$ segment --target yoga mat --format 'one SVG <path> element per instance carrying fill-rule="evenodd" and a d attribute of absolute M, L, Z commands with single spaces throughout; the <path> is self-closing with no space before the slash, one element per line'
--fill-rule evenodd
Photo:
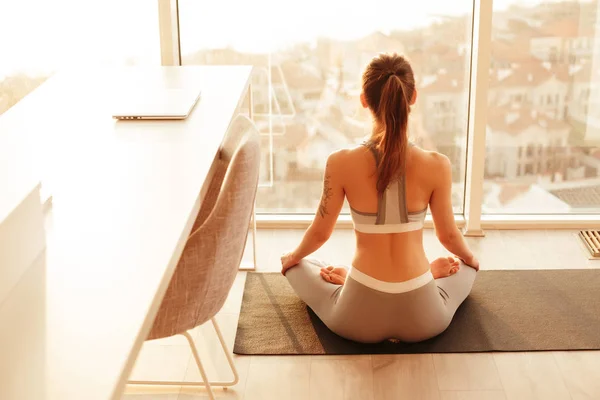
<path fill-rule="evenodd" d="M 582 350 L 600 350 L 600 269 L 578 270 L 507 270 L 479 271 L 470 295 L 460 307 L 448 329 L 439 336 L 423 342 L 411 344 L 387 341 L 377 344 L 362 344 L 343 339 L 329 330 L 295 293 L 281 273 L 248 273 L 235 342 L 234 353 L 248 355 L 310 355 L 432 353 L 450 353 L 516 351 Z"/>

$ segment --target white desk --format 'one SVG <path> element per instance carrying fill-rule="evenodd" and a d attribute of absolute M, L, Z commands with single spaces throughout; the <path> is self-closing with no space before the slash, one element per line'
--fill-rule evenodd
<path fill-rule="evenodd" d="M 45 259 L 45 239 L 44 220 L 39 190 L 40 183 L 27 152 L 27 145 L 16 134 L 0 130 L 0 398 L 9 400 L 16 399 L 34 399 L 43 398 L 44 371 L 45 337 L 37 332 L 43 332 L 45 326 L 44 281 Z M 40 386 L 30 385 L 33 381 L 40 382 Z"/>
<path fill-rule="evenodd" d="M 45 337 L 46 400 L 95 399 L 119 399 L 137 355 L 150 328 L 202 201 L 201 192 L 214 158 L 232 118 L 239 110 L 250 83 L 251 67 L 159 67 L 148 69 L 83 70 L 57 75 L 0 118 L 0 131 L 19 135 L 34 148 L 42 176 L 42 186 L 48 183 L 52 196 L 51 223 L 48 227 L 45 278 L 45 303 L 46 327 L 37 334 Z M 111 101 L 119 84 L 140 79 L 175 80 L 183 84 L 195 80 L 201 81 L 203 94 L 191 115 L 186 121 L 114 121 L 111 117 Z"/>

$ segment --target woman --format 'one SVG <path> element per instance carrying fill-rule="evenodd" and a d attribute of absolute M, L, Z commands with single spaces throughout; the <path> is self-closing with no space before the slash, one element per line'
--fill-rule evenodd
<path fill-rule="evenodd" d="M 373 114 L 373 132 L 369 141 L 356 148 L 337 151 L 329 156 L 326 165 L 322 198 L 314 220 L 296 249 L 282 257 L 282 271 L 295 291 L 331 330 L 341 336 L 354 341 L 369 343 L 392 339 L 408 342 L 421 341 L 438 335 L 447 328 L 457 308 L 470 293 L 479 263 L 468 247 L 455 223 L 451 201 L 451 164 L 447 157 L 438 153 L 425 151 L 409 143 L 407 130 L 410 107 L 415 103 L 417 96 L 412 68 L 403 57 L 394 54 L 375 57 L 364 72 L 361 104 Z M 330 238 L 345 198 L 349 201 L 356 237 L 356 252 L 350 271 L 343 267 L 331 267 L 319 261 L 304 259 L 324 244 Z M 437 236 L 446 249 L 457 257 L 440 258 L 429 264 L 423 248 L 423 223 L 428 206 L 433 217 Z"/>

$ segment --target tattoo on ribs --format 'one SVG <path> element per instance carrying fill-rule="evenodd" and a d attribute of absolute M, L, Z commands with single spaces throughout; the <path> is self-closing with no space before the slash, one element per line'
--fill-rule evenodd
<path fill-rule="evenodd" d="M 332 195 L 332 190 L 330 186 L 330 176 L 326 174 L 324 179 L 324 183 L 323 192 L 320 205 L 319 206 L 319 211 L 320 214 L 324 219 L 325 215 L 329 214 L 327 208 L 327 204 Z"/>

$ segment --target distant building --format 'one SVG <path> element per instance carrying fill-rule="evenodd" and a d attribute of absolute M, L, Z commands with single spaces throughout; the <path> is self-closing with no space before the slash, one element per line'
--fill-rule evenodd
<path fill-rule="evenodd" d="M 574 128 L 574 134 L 575 144 L 582 146 L 600 146 L 600 65 L 597 66 L 587 62 L 580 70 L 573 74 L 573 78 L 571 88 L 568 117 Z"/>
<path fill-rule="evenodd" d="M 375 32 L 365 37 L 357 40 L 347 41 L 342 41 L 325 38 L 318 39 L 316 50 L 321 70 L 338 80 L 339 91 L 360 87 L 360 79 L 365 68 L 372 59 L 374 57 L 380 53 L 393 53 L 404 54 L 405 49 L 403 45 L 399 40 L 379 32 Z"/>
<path fill-rule="evenodd" d="M 314 110 L 319 101 L 325 86 L 325 81 L 316 67 L 306 62 L 297 62 L 293 60 L 289 60 L 283 62 L 280 66 L 280 70 L 283 78 L 291 94 L 294 103 L 297 109 L 302 110 Z"/>
<path fill-rule="evenodd" d="M 407 56 L 412 65 L 415 74 L 417 78 L 421 78 L 425 76 L 435 75 L 442 70 L 451 75 L 462 74 L 471 69 L 469 64 L 470 54 L 466 46 L 468 42 L 452 45 L 446 42 L 431 42 L 419 49 L 416 49 L 407 54 Z"/>
<path fill-rule="evenodd" d="M 594 25 L 598 19 L 598 0 L 564 1 L 544 1 L 534 7 L 529 8 L 528 15 L 535 20 L 543 22 L 553 22 L 568 19 L 576 19 L 582 27 L 590 27 Z"/>
<path fill-rule="evenodd" d="M 571 116 L 573 120 L 576 132 L 576 137 L 582 140 L 580 144 L 587 147 L 594 146 L 600 146 L 600 20 L 594 29 L 594 44 L 593 57 L 579 72 L 574 75 L 574 80 L 573 89 L 574 93 Z M 600 15 L 600 3 L 595 1 L 596 15 Z"/>
<path fill-rule="evenodd" d="M 509 70 L 501 70 L 493 71 L 490 78 L 489 95 L 489 101 L 490 107 L 501 106 L 519 106 L 534 107 L 539 111 L 556 119 L 565 119 L 566 112 L 569 75 L 566 67 L 555 67 L 545 66 L 540 62 L 535 61 L 523 65 L 517 66 Z"/>
<path fill-rule="evenodd" d="M 488 115 L 488 125 L 486 135 L 486 175 L 490 177 L 501 177 L 507 179 L 512 179 L 529 176 L 546 175 L 550 180 L 561 179 L 566 174 L 566 169 L 570 164 L 570 153 L 568 147 L 568 140 L 570 128 L 565 122 L 549 118 L 541 113 L 528 107 L 507 106 L 493 109 Z"/>
<path fill-rule="evenodd" d="M 529 51 L 529 43 L 525 40 L 519 40 L 518 38 L 510 41 L 500 39 L 491 41 L 491 69 L 497 71 L 504 70 L 508 70 L 512 68 L 516 65 L 522 65 L 531 62 L 533 58 Z"/>
<path fill-rule="evenodd" d="M 419 106 L 424 117 L 423 123 L 426 130 L 435 136 L 452 134 L 466 129 L 466 120 L 468 108 L 468 87 L 465 78 L 466 71 L 450 74 L 441 69 L 436 75 L 428 78 L 428 82 L 418 88 Z"/>
<path fill-rule="evenodd" d="M 418 129 L 421 133 L 419 137 L 425 147 L 439 152 L 448 156 L 453 166 L 453 176 L 458 179 L 463 179 L 465 170 L 468 102 L 468 89 L 466 76 L 468 69 L 457 72 L 449 73 L 442 69 L 438 73 L 425 79 L 423 86 L 418 86 L 418 96 L 415 113 L 412 117 L 419 119 Z"/>
<path fill-rule="evenodd" d="M 501 40 L 513 43 L 519 42 L 527 45 L 528 49 L 531 38 L 540 36 L 539 28 L 536 23 L 526 16 L 523 15 L 523 8 L 518 12 L 518 16 L 514 15 L 505 19 L 501 25 L 497 26 L 493 25 L 493 40 Z"/>
<path fill-rule="evenodd" d="M 260 182 L 270 182 L 272 178 L 272 181 L 277 182 L 296 179 L 293 175 L 289 176 L 300 167 L 298 163 L 298 147 L 305 142 L 312 134 L 313 127 L 304 118 L 297 118 L 283 126 L 283 134 L 273 135 L 272 139 L 266 134 L 261 135 L 262 162 Z M 271 167 L 271 157 L 273 161 L 272 170 Z"/>
<path fill-rule="evenodd" d="M 593 46 L 593 41 L 592 32 L 589 27 L 581 25 L 578 18 L 568 18 L 543 24 L 540 29 L 539 33 L 533 36 L 530 42 L 531 54 L 542 61 L 568 63 L 574 64 L 580 60 L 591 57 Z"/>
<path fill-rule="evenodd" d="M 350 147 L 351 143 L 347 136 L 340 129 L 341 120 L 328 121 L 323 119 L 313 118 L 314 129 L 311 135 L 298 145 L 297 149 L 297 157 L 296 161 L 299 169 L 315 169 L 320 171 L 324 170 L 328 156 L 333 152 L 342 148 Z"/>

